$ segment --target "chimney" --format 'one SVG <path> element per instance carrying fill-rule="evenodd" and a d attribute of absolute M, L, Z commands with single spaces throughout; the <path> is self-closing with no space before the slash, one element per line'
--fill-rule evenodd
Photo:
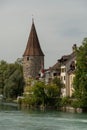
<path fill-rule="evenodd" d="M 72 51 L 75 52 L 77 48 L 77 45 L 75 43 L 72 47 Z"/>

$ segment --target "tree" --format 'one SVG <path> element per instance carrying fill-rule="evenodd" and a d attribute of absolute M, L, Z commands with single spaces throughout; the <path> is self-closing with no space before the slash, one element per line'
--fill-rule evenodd
<path fill-rule="evenodd" d="M 79 107 L 87 107 L 87 39 L 86 37 L 83 41 L 81 46 L 77 49 L 76 58 L 76 70 L 75 74 L 74 83 L 73 82 L 75 91 L 74 94 L 76 99 L 77 99 L 79 105 L 80 103 Z"/>
<path fill-rule="evenodd" d="M 58 92 L 59 97 L 61 94 L 61 88 L 65 87 L 63 86 L 65 85 L 61 82 L 60 78 L 55 77 L 52 82 L 54 82 L 52 83 L 57 85 L 59 91 Z"/>
<path fill-rule="evenodd" d="M 11 97 L 11 98 L 15 97 L 16 98 L 17 96 L 22 94 L 23 92 L 24 80 L 23 76 L 23 72 L 22 68 L 23 68 L 20 64 L 16 63 L 9 64 L 5 61 L 1 60 L 3 61 L 0 61 L 0 94 L 2 94 L 7 98 Z"/>
<path fill-rule="evenodd" d="M 47 90 L 48 104 L 55 107 L 56 107 L 60 106 L 60 102 L 61 98 L 60 100 L 61 94 L 61 88 L 65 87 L 64 86 L 64 85 L 59 78 L 55 77 L 52 81 L 50 85 L 49 83 L 47 86 Z"/>
<path fill-rule="evenodd" d="M 19 95 L 22 95 L 23 91 L 24 82 L 22 70 L 22 66 L 18 64 L 10 64 L 8 67 L 6 74 L 7 72 L 7 79 L 5 81 L 4 91 L 4 95 L 8 98 L 15 98 Z"/>
<path fill-rule="evenodd" d="M 55 78 L 50 84 L 46 85 L 45 82 L 38 81 L 34 80 L 28 80 L 27 86 L 25 87 L 25 91 L 24 96 L 25 100 L 24 101 L 30 105 L 28 106 L 32 105 L 36 105 L 41 106 L 39 105 L 45 106 L 49 106 L 54 107 L 59 106 L 60 102 L 59 104 L 60 100 L 61 88 L 63 86 L 60 80 L 61 79 Z"/>
<path fill-rule="evenodd" d="M 6 73 L 8 65 L 5 61 L 1 60 L 3 61 L 0 61 L 0 94 L 3 94 L 3 91 L 5 83 L 6 76 L 5 71 Z"/>
<path fill-rule="evenodd" d="M 46 92 L 46 86 L 44 82 L 38 81 L 38 83 L 37 81 L 33 87 L 33 94 L 35 98 L 37 103 L 35 104 L 43 105 L 43 107 L 46 103 L 47 97 L 45 90 Z"/>

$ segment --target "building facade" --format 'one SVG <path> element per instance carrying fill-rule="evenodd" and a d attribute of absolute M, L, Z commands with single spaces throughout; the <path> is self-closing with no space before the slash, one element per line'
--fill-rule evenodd
<path fill-rule="evenodd" d="M 73 80 L 75 76 L 75 72 L 76 60 L 76 52 L 75 54 L 76 45 L 74 44 L 72 48 L 72 52 L 71 54 L 62 56 L 59 60 L 58 58 L 58 61 L 54 66 L 49 69 L 48 70 L 46 73 L 46 77 L 45 77 L 48 82 L 53 78 L 55 77 L 55 75 L 59 78 L 60 78 L 62 82 L 64 85 L 64 86 L 61 90 L 62 97 L 66 97 L 67 96 L 71 97 L 73 93 L 74 89 L 73 84 Z"/>
<path fill-rule="evenodd" d="M 73 85 L 73 80 L 75 76 L 75 72 L 76 60 L 76 55 L 75 51 L 77 47 L 76 48 L 76 44 L 74 44 L 72 48 L 72 53 L 71 54 L 62 56 L 62 58 L 58 60 L 60 63 L 61 65 L 60 69 L 61 68 L 60 76 L 61 80 L 63 83 L 65 87 L 65 88 L 62 89 L 62 94 L 63 96 L 67 96 L 71 97 L 73 93 L 74 90 Z"/>

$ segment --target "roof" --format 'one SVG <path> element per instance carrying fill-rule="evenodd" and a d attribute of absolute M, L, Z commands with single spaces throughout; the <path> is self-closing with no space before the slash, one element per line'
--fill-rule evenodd
<path fill-rule="evenodd" d="M 30 33 L 27 44 L 25 51 L 23 55 L 24 56 L 44 56 L 43 52 L 42 52 L 38 38 L 37 33 L 35 28 L 34 21 L 32 21 L 32 25 Z"/>
<path fill-rule="evenodd" d="M 62 58 L 57 61 L 61 63 L 64 64 L 65 64 L 74 57 L 76 57 L 76 53 L 74 52 L 73 52 L 69 55 L 65 55 L 61 57 Z"/>
<path fill-rule="evenodd" d="M 51 67 L 49 68 L 52 70 L 60 70 L 60 63 L 58 62 Z"/>
<path fill-rule="evenodd" d="M 70 57 L 70 55 L 65 55 L 61 57 L 58 61 L 59 62 L 65 64 L 66 62 Z"/>

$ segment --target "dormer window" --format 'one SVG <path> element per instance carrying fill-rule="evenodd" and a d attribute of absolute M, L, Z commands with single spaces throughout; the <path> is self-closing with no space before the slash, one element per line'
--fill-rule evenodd
<path fill-rule="evenodd" d="M 73 60 L 70 65 L 70 69 L 73 70 L 75 70 L 75 62 Z"/>

